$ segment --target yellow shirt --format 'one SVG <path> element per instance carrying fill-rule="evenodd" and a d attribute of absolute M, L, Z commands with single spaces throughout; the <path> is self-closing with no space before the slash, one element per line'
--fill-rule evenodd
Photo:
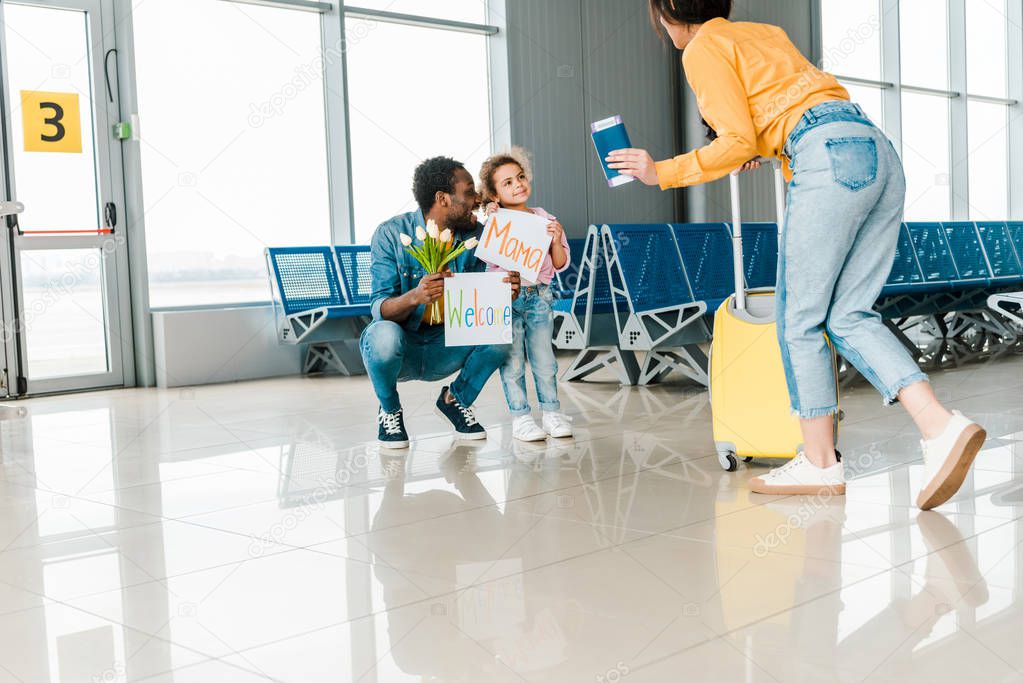
<path fill-rule="evenodd" d="M 789 134 L 807 110 L 823 102 L 849 99 L 849 94 L 833 76 L 817 69 L 799 51 L 781 28 L 766 24 L 734 22 L 718 18 L 705 23 L 684 51 L 682 60 L 687 79 L 695 93 L 702 116 L 718 134 L 718 138 L 705 147 L 656 164 L 657 175 L 662 189 L 706 183 L 725 176 L 756 156 L 782 158 L 782 150 Z M 790 175 L 786 162 L 786 176 Z"/>

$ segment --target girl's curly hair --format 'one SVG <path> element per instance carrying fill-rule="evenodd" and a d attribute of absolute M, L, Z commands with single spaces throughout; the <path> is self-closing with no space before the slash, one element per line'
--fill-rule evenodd
<path fill-rule="evenodd" d="M 494 179 L 494 175 L 497 169 L 507 164 L 517 164 L 524 172 L 528 180 L 532 183 L 533 177 L 530 155 L 527 150 L 520 146 L 514 146 L 489 157 L 483 163 L 479 173 L 479 177 L 482 199 L 484 204 L 498 200 Z"/>

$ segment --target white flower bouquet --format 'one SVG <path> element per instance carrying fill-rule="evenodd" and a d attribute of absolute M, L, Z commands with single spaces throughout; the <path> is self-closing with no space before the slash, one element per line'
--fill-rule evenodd
<path fill-rule="evenodd" d="M 406 249 L 422 266 L 430 274 L 443 272 L 448 264 L 468 249 L 474 248 L 477 244 L 477 239 L 473 238 L 455 245 L 452 232 L 449 228 L 441 232 L 435 222 L 431 219 L 427 223 L 426 229 L 420 226 L 416 228 L 416 238 L 420 244 L 415 244 L 411 236 L 403 234 L 399 238 Z M 438 324 L 441 319 L 440 302 L 433 302 L 430 308 L 430 324 Z"/>

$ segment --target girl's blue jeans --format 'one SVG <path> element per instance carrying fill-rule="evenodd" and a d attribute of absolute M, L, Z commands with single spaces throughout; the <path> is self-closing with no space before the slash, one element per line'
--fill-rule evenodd
<path fill-rule="evenodd" d="M 553 328 L 552 292 L 547 284 L 523 288 L 521 295 L 513 302 L 513 339 L 509 355 L 500 372 L 506 398 L 511 414 L 517 416 L 530 413 L 526 387 L 526 363 L 527 359 L 533 375 L 539 404 L 542 411 L 560 411 L 560 405 L 557 393 L 557 362 L 552 344 Z"/>

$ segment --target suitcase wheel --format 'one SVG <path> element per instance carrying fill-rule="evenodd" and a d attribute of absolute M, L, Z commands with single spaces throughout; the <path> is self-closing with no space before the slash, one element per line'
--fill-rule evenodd
<path fill-rule="evenodd" d="M 734 452 L 728 451 L 726 452 L 718 452 L 719 463 L 724 470 L 728 472 L 735 472 L 738 467 L 737 460 Z"/>

